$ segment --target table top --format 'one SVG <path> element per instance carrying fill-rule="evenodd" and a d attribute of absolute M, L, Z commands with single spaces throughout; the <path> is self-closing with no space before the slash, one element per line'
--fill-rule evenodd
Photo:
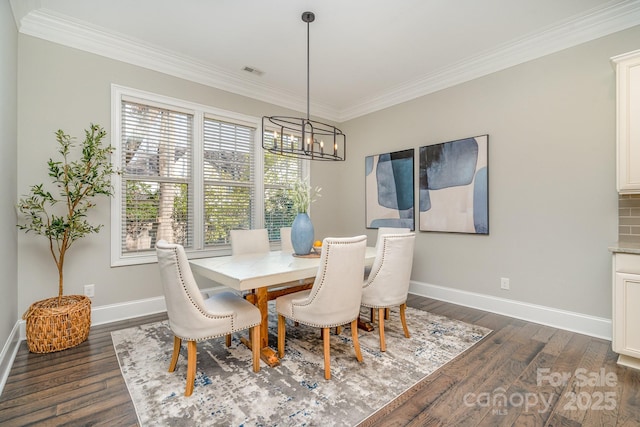
<path fill-rule="evenodd" d="M 315 277 L 320 263 L 320 258 L 314 258 L 294 257 L 291 252 L 271 251 L 267 253 L 214 257 L 189 260 L 193 272 L 226 286 L 241 291 L 278 285 L 284 283 Z M 365 265 L 371 265 L 375 259 L 376 249 L 372 247 L 367 247 L 365 255 Z"/>

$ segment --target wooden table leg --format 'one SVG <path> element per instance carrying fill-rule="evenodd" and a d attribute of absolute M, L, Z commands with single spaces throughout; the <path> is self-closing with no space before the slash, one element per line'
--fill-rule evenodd
<path fill-rule="evenodd" d="M 256 291 L 256 296 L 257 298 L 256 305 L 260 311 L 261 315 L 260 340 L 260 344 L 262 348 L 267 347 L 268 345 L 268 312 L 267 289 L 265 288 L 257 288 Z"/>
<path fill-rule="evenodd" d="M 261 358 L 269 367 L 274 367 L 279 365 L 279 359 L 276 352 L 268 346 L 268 295 L 267 288 L 262 287 L 255 290 L 255 304 L 259 309 L 261 313 L 260 339 L 261 353 Z"/>
<path fill-rule="evenodd" d="M 360 317 L 358 317 L 357 322 L 357 324 L 358 328 L 368 332 L 370 332 L 374 330 L 374 327 L 372 323 L 363 321 Z"/>
<path fill-rule="evenodd" d="M 305 289 L 309 289 L 312 285 L 311 278 L 303 281 L 291 282 L 294 286 L 290 288 L 274 290 L 270 292 L 264 287 L 253 289 L 251 293 L 246 295 L 245 298 L 259 309 L 261 314 L 260 338 L 261 352 L 261 358 L 269 367 L 274 367 L 279 365 L 279 358 L 276 351 L 269 347 L 268 338 L 268 301 L 277 298 L 278 296 Z M 243 337 L 241 340 L 247 347 L 251 348 L 251 344 L 249 340 Z M 373 330 L 373 326 L 369 325 L 369 331 Z"/>
<path fill-rule="evenodd" d="M 270 367 L 274 367 L 279 365 L 279 357 L 277 356 L 277 352 L 270 347 L 266 346 L 261 349 L 260 356 L 263 361 Z M 247 348 L 252 349 L 252 344 L 250 340 L 243 336 L 240 339 L 241 341 Z"/>

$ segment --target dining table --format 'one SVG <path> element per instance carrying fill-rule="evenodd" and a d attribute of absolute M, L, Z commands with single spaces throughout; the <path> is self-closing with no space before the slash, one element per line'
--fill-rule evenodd
<path fill-rule="evenodd" d="M 287 251 L 277 251 L 264 252 L 193 259 L 189 261 L 192 271 L 197 274 L 241 293 L 260 310 L 262 320 L 260 330 L 261 359 L 271 367 L 279 365 L 279 360 L 276 351 L 269 347 L 268 322 L 268 301 L 284 294 L 310 288 L 320 265 L 320 254 L 312 254 L 299 256 Z M 376 247 L 366 247 L 364 266 L 372 266 L 376 253 Z M 251 345 L 245 338 L 245 344 Z"/>

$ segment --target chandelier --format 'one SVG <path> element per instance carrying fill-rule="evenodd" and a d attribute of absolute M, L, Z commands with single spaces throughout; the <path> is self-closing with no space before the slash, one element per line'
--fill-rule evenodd
<path fill-rule="evenodd" d="M 306 118 L 282 116 L 262 116 L 262 148 L 275 154 L 311 160 L 332 161 L 344 161 L 346 157 L 346 135 L 339 129 L 331 125 L 310 119 L 309 76 L 309 24 L 315 20 L 315 15 L 311 12 L 303 12 L 302 20 L 307 23 L 307 113 Z"/>

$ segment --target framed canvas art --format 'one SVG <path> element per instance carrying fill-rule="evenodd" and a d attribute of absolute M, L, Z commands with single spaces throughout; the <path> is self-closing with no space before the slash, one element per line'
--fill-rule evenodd
<path fill-rule="evenodd" d="M 489 234 L 488 189 L 488 134 L 427 146 L 420 147 L 419 158 L 419 230 L 424 231 L 453 232 L 458 233 Z"/>
<path fill-rule="evenodd" d="M 406 150 L 370 156 L 365 157 L 365 212 L 367 228 L 392 227 L 407 227 L 414 231 L 414 148 Z"/>

